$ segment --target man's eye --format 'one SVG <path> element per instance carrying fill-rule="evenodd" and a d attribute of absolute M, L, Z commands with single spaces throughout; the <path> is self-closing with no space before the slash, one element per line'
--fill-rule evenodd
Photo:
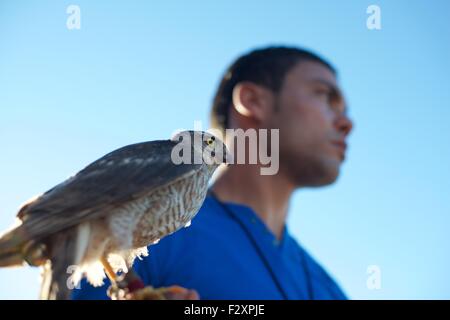
<path fill-rule="evenodd" d="M 327 89 L 318 89 L 314 92 L 318 95 L 331 96 L 331 91 Z"/>
<path fill-rule="evenodd" d="M 316 89 L 316 94 L 327 101 L 329 103 L 331 103 L 335 101 L 336 97 L 335 93 L 331 90 L 327 89 L 318 89 L 317 91 Z"/>

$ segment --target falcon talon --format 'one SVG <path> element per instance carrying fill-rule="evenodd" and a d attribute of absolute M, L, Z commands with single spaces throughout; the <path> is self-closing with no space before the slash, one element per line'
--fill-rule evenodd
<path fill-rule="evenodd" d="M 124 300 L 127 293 L 125 289 L 120 288 L 116 285 L 111 285 L 107 290 L 107 296 L 112 300 Z"/>

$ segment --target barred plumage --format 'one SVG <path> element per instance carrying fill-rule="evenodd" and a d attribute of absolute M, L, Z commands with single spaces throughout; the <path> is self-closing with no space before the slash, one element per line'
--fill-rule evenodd
<path fill-rule="evenodd" d="M 84 274 L 93 285 L 100 285 L 104 277 L 104 258 L 108 260 L 114 271 L 122 270 L 126 271 L 136 257 L 147 254 L 147 246 L 165 236 L 189 224 L 200 208 L 206 196 L 209 179 L 219 164 L 225 162 L 227 152 L 224 144 L 209 133 L 189 131 L 178 134 L 172 140 L 156 141 L 132 145 L 117 150 L 92 163 L 74 176 L 29 202 L 19 210 L 18 217 L 23 223 L 0 238 L 0 266 L 9 266 L 21 264 L 25 261 L 31 264 L 38 265 L 45 261 L 43 286 L 41 298 L 68 298 L 69 291 L 66 286 L 68 278 L 77 283 Z M 198 164 L 192 163 L 173 164 L 172 152 L 177 143 L 185 143 L 186 137 L 190 137 L 188 148 L 191 153 L 191 160 L 200 153 L 202 159 L 209 160 Z M 67 273 L 66 268 L 73 265 L 77 266 L 73 275 Z M 197 135 L 201 136 L 199 147 L 194 144 Z"/>

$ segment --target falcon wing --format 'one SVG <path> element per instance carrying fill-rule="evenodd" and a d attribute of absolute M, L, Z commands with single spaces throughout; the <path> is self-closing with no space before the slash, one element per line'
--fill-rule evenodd
<path fill-rule="evenodd" d="M 51 189 L 33 201 L 23 206 L 17 215 L 23 222 L 28 239 L 40 239 L 67 228 L 91 219 L 107 215 L 109 211 L 156 188 L 197 172 L 201 168 L 201 164 L 185 164 L 175 165 L 171 159 L 171 152 L 176 143 L 170 140 L 161 140 L 130 145 L 114 151 L 97 160 L 67 180 Z"/>

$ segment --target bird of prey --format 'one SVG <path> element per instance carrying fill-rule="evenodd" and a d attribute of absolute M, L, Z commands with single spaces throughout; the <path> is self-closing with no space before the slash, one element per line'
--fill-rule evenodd
<path fill-rule="evenodd" d="M 105 273 L 111 278 L 119 271 L 127 272 L 136 257 L 147 255 L 147 246 L 189 224 L 200 208 L 206 196 L 209 180 L 216 168 L 227 160 L 228 153 L 225 144 L 211 133 L 198 131 L 182 131 L 170 139 L 132 144 L 116 150 L 95 161 L 76 174 L 41 195 L 30 200 L 20 208 L 17 216 L 19 224 L 0 236 L 0 267 L 15 266 L 25 264 L 43 267 L 41 299 L 69 299 L 68 280 L 79 281 L 84 275 L 93 286 L 102 285 Z M 182 156 L 183 161 L 173 161 L 176 156 Z M 76 266 L 73 274 L 67 269 L 71 266 Z"/>

